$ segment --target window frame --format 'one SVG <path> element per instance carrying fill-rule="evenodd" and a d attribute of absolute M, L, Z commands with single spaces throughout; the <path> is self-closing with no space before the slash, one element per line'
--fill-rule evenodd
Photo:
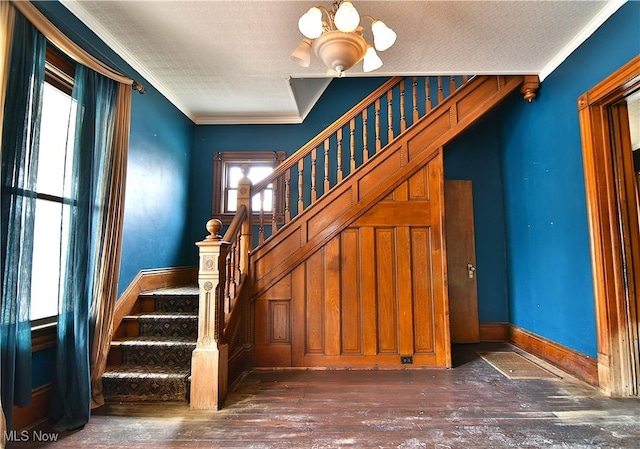
<path fill-rule="evenodd" d="M 71 97 L 73 88 L 75 71 L 75 63 L 49 42 L 47 42 L 45 61 L 45 82 Z M 58 318 L 58 314 L 31 320 L 33 351 L 43 349 L 54 345 Z M 73 201 L 67 198 L 40 192 L 37 189 L 34 193 L 37 200 L 42 200 L 74 206 Z M 39 144 L 38 152 L 43 145 Z"/>
<path fill-rule="evenodd" d="M 223 224 L 229 225 L 233 219 L 235 212 L 226 212 L 226 195 L 228 187 L 226 178 L 227 168 L 230 165 L 271 165 L 274 169 L 287 158 L 285 151 L 227 151 L 225 152 L 217 152 L 214 158 L 213 177 L 213 194 L 212 217 L 221 220 Z M 271 220 L 274 213 L 277 215 L 281 213 L 283 208 L 284 194 L 284 185 L 282 179 L 279 179 L 274 182 L 274 190 L 276 209 L 271 211 L 264 211 L 263 216 L 265 220 Z M 254 217 L 259 217 L 259 211 L 252 211 Z"/>

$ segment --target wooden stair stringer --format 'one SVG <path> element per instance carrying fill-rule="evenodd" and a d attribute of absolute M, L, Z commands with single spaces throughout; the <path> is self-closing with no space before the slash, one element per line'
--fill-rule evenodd
<path fill-rule="evenodd" d="M 477 76 L 401 134 L 340 184 L 305 210 L 270 239 L 251 253 L 250 260 L 253 283 L 251 298 L 255 299 L 313 254 L 330 240 L 373 207 L 438 154 L 439 150 L 522 85 L 524 76 Z"/>

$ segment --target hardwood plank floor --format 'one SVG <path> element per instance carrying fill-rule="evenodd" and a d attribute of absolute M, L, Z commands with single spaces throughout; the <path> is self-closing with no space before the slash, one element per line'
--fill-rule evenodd
<path fill-rule="evenodd" d="M 563 379 L 551 380 L 509 380 L 478 356 L 475 351 L 494 350 L 516 350 L 511 346 L 482 344 L 456 347 L 454 353 L 454 368 L 449 370 L 427 369 L 358 371 L 342 370 L 261 370 L 248 373 L 230 394 L 223 410 L 216 412 L 190 411 L 187 404 L 111 404 L 95 410 L 89 424 L 82 430 L 60 434 L 57 441 L 48 443 L 33 441 L 38 435 L 29 433 L 29 441 L 9 443 L 8 448 L 232 448 L 477 448 L 481 447 L 554 448 L 640 448 L 640 401 L 636 399 L 612 399 L 603 395 L 596 389 L 552 368 Z M 46 424 L 36 430 L 45 434 L 52 431 Z"/>

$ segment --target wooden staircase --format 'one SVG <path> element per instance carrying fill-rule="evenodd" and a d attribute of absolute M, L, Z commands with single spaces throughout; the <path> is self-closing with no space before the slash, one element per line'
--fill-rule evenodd
<path fill-rule="evenodd" d="M 451 367 L 448 313 L 448 300 L 444 230 L 443 147 L 514 91 L 526 86 L 524 77 L 479 76 L 450 91 L 448 98 L 441 98 L 437 106 L 409 126 L 403 126 L 405 105 L 401 102 L 400 133 L 389 131 L 389 143 L 337 184 L 315 199 L 314 190 L 315 149 L 310 149 L 311 191 L 309 204 L 303 204 L 304 195 L 300 195 L 299 214 L 251 253 L 252 303 L 256 318 L 254 360 L 257 366 L 306 366 L 356 368 L 385 368 L 406 366 Z M 305 157 L 299 157 L 298 173 L 302 172 Z M 400 100 L 405 97 L 401 83 Z"/>
<path fill-rule="evenodd" d="M 189 400 L 190 366 L 192 352 L 196 346 L 197 328 L 198 290 L 197 286 L 185 286 L 141 292 L 130 314 L 124 317 L 114 335 L 109 355 L 107 368 L 102 378 L 105 402 L 170 401 L 184 402 Z"/>

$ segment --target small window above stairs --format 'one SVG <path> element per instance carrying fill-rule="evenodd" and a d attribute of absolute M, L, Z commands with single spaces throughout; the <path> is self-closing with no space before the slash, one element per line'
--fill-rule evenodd
<path fill-rule="evenodd" d="M 190 370 L 191 356 L 197 340 L 198 298 L 198 287 L 194 285 L 149 291 L 140 293 L 131 315 L 125 317 L 116 331 L 112 342 L 106 370 L 102 378 L 105 401 L 109 402 L 166 401 L 175 401 L 188 402 L 189 394 Z"/>

